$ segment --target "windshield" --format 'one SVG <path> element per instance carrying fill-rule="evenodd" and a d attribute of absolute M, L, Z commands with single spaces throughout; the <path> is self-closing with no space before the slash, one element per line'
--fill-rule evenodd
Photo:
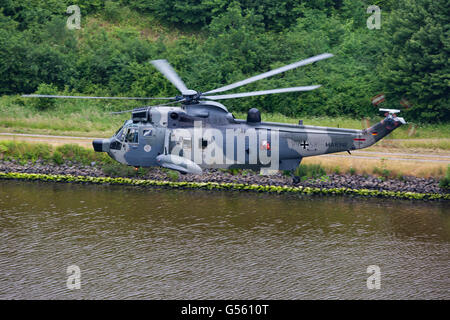
<path fill-rule="evenodd" d="M 128 120 L 125 120 L 122 126 L 117 130 L 113 136 L 114 136 L 118 139 L 121 140 L 122 132 L 121 132 L 125 125 L 127 124 Z"/>
<path fill-rule="evenodd" d="M 121 127 L 115 132 L 114 136 L 119 137 L 120 135 L 121 129 L 122 131 L 123 126 Z"/>

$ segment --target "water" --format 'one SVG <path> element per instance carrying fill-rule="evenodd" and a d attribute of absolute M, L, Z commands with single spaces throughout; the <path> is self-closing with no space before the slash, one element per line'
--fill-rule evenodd
<path fill-rule="evenodd" d="M 0 299 L 270 299 L 450 299 L 449 275 L 450 207 L 448 203 L 417 202 L 375 199 L 355 199 L 339 197 L 305 197 L 248 193 L 142 189 L 133 187 L 59 184 L 32 182 L 0 181 Z M 366 282 L 368 265 L 378 265 L 381 271 L 381 289 L 369 291 Z M 66 285 L 68 265 L 77 265 L 81 270 L 81 290 L 69 290 Z"/>

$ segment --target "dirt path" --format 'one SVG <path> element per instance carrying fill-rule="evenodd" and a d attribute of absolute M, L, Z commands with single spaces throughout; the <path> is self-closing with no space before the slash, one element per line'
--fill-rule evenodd
<path fill-rule="evenodd" d="M 34 143 L 45 143 L 53 145 L 74 144 L 78 144 L 84 147 L 88 148 L 92 148 L 92 140 L 99 138 L 87 137 L 61 136 L 32 134 L 3 133 L 0 133 L 0 140 L 4 140 L 23 141 Z"/>

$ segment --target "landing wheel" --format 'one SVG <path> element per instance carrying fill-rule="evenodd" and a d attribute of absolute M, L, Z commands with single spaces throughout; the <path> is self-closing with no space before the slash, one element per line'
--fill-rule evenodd
<path fill-rule="evenodd" d="M 293 181 L 293 184 L 297 184 L 300 183 L 300 177 L 298 176 L 294 176 L 292 177 Z"/>

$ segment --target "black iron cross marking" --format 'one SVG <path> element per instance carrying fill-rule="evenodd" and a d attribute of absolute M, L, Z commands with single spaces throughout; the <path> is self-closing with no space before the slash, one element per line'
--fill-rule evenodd
<path fill-rule="evenodd" d="M 306 149 L 309 145 L 307 141 L 303 141 L 300 145 L 304 148 L 302 149 Z"/>

